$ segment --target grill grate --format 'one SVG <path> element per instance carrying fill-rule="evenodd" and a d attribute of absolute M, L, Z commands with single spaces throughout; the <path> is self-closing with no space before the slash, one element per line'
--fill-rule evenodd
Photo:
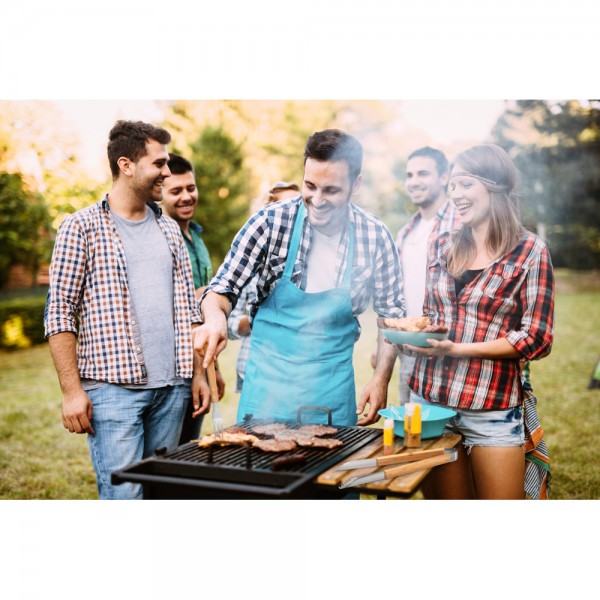
<path fill-rule="evenodd" d="M 326 436 L 342 441 L 343 445 L 332 449 L 305 447 L 298 447 L 294 450 L 273 453 L 265 452 L 255 448 L 246 448 L 242 446 L 216 446 L 209 448 L 201 448 L 194 441 L 164 454 L 162 459 L 215 466 L 247 468 L 248 453 L 250 453 L 251 469 L 262 470 L 271 470 L 271 464 L 275 459 L 298 453 L 303 454 L 306 458 L 305 462 L 287 467 L 284 471 L 293 472 L 310 472 L 332 458 L 336 460 L 350 448 L 366 439 L 370 441 L 382 432 L 370 429 L 354 427 L 337 427 L 338 431 L 334 435 Z M 250 422 L 244 422 L 239 425 L 251 430 L 253 426 L 263 424 L 267 421 L 254 420 Z M 301 426 L 297 424 L 287 424 L 289 428 L 296 429 Z M 269 436 L 256 436 L 264 438 Z"/>
<path fill-rule="evenodd" d="M 201 448 L 194 441 L 154 457 L 148 458 L 141 462 L 113 474 L 113 482 L 131 481 L 144 483 L 144 497 L 207 497 L 232 498 L 250 496 L 302 497 L 310 487 L 314 478 L 352 453 L 381 436 L 381 430 L 362 427 L 347 427 L 339 426 L 336 433 L 330 437 L 342 441 L 343 445 L 332 449 L 303 447 L 284 452 L 270 453 L 252 447 L 232 446 Z M 282 470 L 271 470 L 272 461 L 293 454 L 304 454 L 305 462 L 288 465 Z M 270 421 L 249 419 L 237 425 L 252 431 L 253 427 Z M 294 429 L 301 426 L 297 423 L 285 423 L 288 427 Z"/>

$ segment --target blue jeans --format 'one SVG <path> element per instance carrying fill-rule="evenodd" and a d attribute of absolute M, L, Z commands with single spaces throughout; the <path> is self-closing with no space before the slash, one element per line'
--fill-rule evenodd
<path fill-rule="evenodd" d="M 124 468 L 154 454 L 156 449 L 162 447 L 171 448 L 176 447 L 180 435 L 184 413 L 191 396 L 189 385 L 168 386 L 163 388 L 143 390 L 131 390 L 115 384 L 107 384 L 88 392 L 93 408 L 91 424 L 96 434 L 87 436 L 92 462 L 96 473 L 98 492 L 101 499 L 142 499 L 142 484 L 126 483 L 111 485 L 111 473 Z"/>

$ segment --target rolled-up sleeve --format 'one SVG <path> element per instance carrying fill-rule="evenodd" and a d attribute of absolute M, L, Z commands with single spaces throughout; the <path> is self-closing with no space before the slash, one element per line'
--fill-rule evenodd
<path fill-rule="evenodd" d="M 77 334 L 77 325 L 76 318 L 79 308 L 85 275 L 87 255 L 86 242 L 79 223 L 74 217 L 67 217 L 63 222 L 58 230 L 49 271 L 49 290 L 45 309 L 44 322 L 46 338 L 61 332 L 71 332 Z"/>
<path fill-rule="evenodd" d="M 262 210 L 253 215 L 236 235 L 232 244 L 231 248 L 217 273 L 213 278 L 203 296 L 209 291 L 228 296 L 234 308 L 240 295 L 241 291 L 264 262 L 269 238 L 268 218 Z"/>
<path fill-rule="evenodd" d="M 506 338 L 527 360 L 534 360 L 542 358 L 548 355 L 552 348 L 554 325 L 554 278 L 553 269 L 549 253 L 545 245 L 529 266 L 526 280 L 520 291 L 520 301 L 524 310 L 521 318 L 520 329 L 508 333 Z"/>

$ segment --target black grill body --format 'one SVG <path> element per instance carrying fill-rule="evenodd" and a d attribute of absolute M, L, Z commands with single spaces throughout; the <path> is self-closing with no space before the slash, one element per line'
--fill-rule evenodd
<path fill-rule="evenodd" d="M 113 485 L 125 482 L 143 483 L 145 499 L 340 499 L 346 492 L 330 489 L 334 486 L 318 486 L 314 481 L 320 474 L 359 449 L 381 436 L 381 430 L 362 427 L 337 427 L 337 432 L 332 437 L 344 442 L 342 446 L 331 449 L 304 447 L 289 452 L 267 453 L 252 447 L 232 446 L 200 448 L 195 441 L 146 459 L 112 474 Z M 272 464 L 276 459 L 298 453 L 305 455 L 305 461 L 300 464 L 290 465 L 281 470 L 272 470 Z M 250 429 L 266 422 L 249 418 L 237 425 Z M 299 427 L 298 423 L 294 424 L 286 423 L 290 428 Z"/>

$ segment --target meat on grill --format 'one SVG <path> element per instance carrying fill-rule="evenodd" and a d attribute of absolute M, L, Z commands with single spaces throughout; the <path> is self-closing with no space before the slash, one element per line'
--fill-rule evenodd
<path fill-rule="evenodd" d="M 336 428 L 320 424 L 308 424 L 300 427 L 298 431 L 305 433 L 311 436 L 322 436 L 335 434 L 338 430 Z"/>
<path fill-rule="evenodd" d="M 270 424 L 257 425 L 252 428 L 255 433 L 263 435 L 273 435 L 278 432 L 288 429 L 287 425 L 282 423 L 268 423 Z"/>
<path fill-rule="evenodd" d="M 302 438 L 312 437 L 312 433 L 304 432 L 298 429 L 287 429 L 287 430 L 276 432 L 274 436 L 276 440 L 285 441 L 296 441 Z"/>
<path fill-rule="evenodd" d="M 296 449 L 297 447 L 296 443 L 291 440 L 264 439 L 258 439 L 253 443 L 253 447 L 254 447 L 266 452 L 283 452 Z"/>
<path fill-rule="evenodd" d="M 221 436 L 216 436 L 213 434 L 203 436 L 198 442 L 198 446 L 203 447 L 207 447 L 213 445 L 225 445 L 253 443 L 259 439 L 256 436 L 245 433 L 232 433 L 224 430 Z"/>
<path fill-rule="evenodd" d="M 306 447 L 325 448 L 330 449 L 338 447 L 343 445 L 342 441 L 334 438 L 314 437 L 309 437 L 307 438 L 300 438 L 297 440 L 297 444 L 302 447 Z"/>
<path fill-rule="evenodd" d="M 233 425 L 225 429 L 225 432 L 233 434 L 250 434 L 249 430 L 243 427 L 235 425 Z"/>

